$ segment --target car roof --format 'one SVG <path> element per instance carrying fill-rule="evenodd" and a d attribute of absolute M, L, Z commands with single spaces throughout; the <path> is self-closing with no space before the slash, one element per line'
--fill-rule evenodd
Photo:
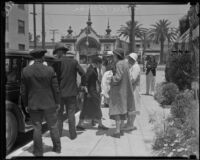
<path fill-rule="evenodd" d="M 21 56 L 30 57 L 31 58 L 30 54 L 29 56 L 29 51 L 25 51 L 13 50 L 6 50 L 5 54 L 6 56 L 10 56 L 15 57 L 16 56 L 17 57 Z"/>
<path fill-rule="evenodd" d="M 31 57 L 29 53 L 31 53 L 29 51 L 25 51 L 13 50 L 6 50 L 6 56 L 15 57 L 21 57 L 19 56 L 24 57 L 32 58 L 32 55 Z M 56 59 L 54 56 L 49 55 L 45 55 L 45 59 L 53 59 L 51 60 Z"/>

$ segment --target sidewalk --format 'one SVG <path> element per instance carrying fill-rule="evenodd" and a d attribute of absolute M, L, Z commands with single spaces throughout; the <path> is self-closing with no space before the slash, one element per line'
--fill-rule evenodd
<path fill-rule="evenodd" d="M 154 99 L 153 96 L 148 96 L 141 94 L 141 113 L 136 119 L 135 124 L 138 129 L 129 133 L 125 133 L 120 139 L 114 138 L 110 136 L 114 131 L 115 126 L 115 122 L 109 119 L 108 112 L 108 108 L 102 108 L 103 118 L 103 123 L 110 128 L 108 131 L 103 131 L 97 130 L 97 126 L 93 127 L 87 124 L 87 130 L 82 132 L 78 132 L 78 137 L 74 140 L 70 140 L 69 138 L 68 125 L 66 121 L 64 124 L 63 137 L 61 138 L 62 148 L 61 154 L 57 154 L 51 151 L 52 149 L 52 144 L 49 133 L 48 131 L 44 136 L 43 134 L 44 152 L 44 156 L 157 156 L 153 152 L 151 148 L 153 142 L 154 134 L 152 130 L 152 126 L 149 122 L 149 115 L 156 111 L 162 111 L 158 104 Z M 14 156 L 33 156 L 32 153 L 33 148 L 31 143 L 30 145 L 23 148 L 23 152 Z M 145 85 L 145 76 L 141 75 L 141 93 L 144 93 Z M 163 74 L 160 75 L 158 82 L 162 80 Z M 76 114 L 76 122 L 78 122 L 79 114 Z"/>

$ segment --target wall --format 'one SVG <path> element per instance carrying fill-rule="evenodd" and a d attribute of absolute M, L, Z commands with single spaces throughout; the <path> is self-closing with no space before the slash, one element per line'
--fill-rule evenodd
<path fill-rule="evenodd" d="M 5 33 L 6 38 L 5 42 L 9 43 L 9 49 L 19 50 L 18 44 L 25 44 L 25 50 L 29 50 L 29 39 L 28 34 L 29 30 L 28 25 L 29 25 L 28 18 L 28 13 L 29 15 L 28 9 L 28 5 L 24 5 L 25 7 L 25 9 L 23 10 L 19 8 L 17 4 L 15 4 L 12 9 L 11 8 L 8 18 L 8 22 L 9 26 L 8 32 L 6 29 L 6 35 Z M 18 20 L 23 20 L 25 23 L 25 32 L 24 34 L 18 33 Z"/>

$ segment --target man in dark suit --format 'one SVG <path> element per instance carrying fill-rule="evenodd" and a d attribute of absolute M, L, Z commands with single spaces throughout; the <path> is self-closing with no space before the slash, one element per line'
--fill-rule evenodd
<path fill-rule="evenodd" d="M 57 115 L 56 110 L 59 103 L 59 89 L 57 79 L 54 70 L 50 67 L 43 64 L 43 57 L 47 50 L 37 49 L 39 50 L 34 50 L 29 53 L 34 59 L 34 64 L 31 65 L 24 68 L 22 72 L 22 83 L 21 90 L 23 103 L 28 107 L 28 109 L 34 130 L 33 137 L 34 145 L 34 149 L 33 154 L 36 156 L 43 156 L 42 131 L 42 123 L 44 116 L 50 129 L 50 133 L 53 144 L 53 151 L 60 153 L 61 151 L 61 145 L 57 123 Z"/>
<path fill-rule="evenodd" d="M 85 73 L 81 66 L 79 65 L 78 61 L 74 59 L 74 53 L 70 52 L 66 52 L 65 46 L 62 44 L 57 44 L 53 53 L 60 56 L 61 54 L 60 61 L 60 76 L 59 76 L 61 95 L 61 104 L 65 104 L 61 106 L 58 116 L 59 122 L 59 130 L 60 136 L 62 136 L 63 124 L 63 115 L 64 105 L 65 105 L 68 116 L 69 130 L 70 139 L 74 140 L 77 136 L 75 124 L 75 114 L 77 102 L 76 100 L 78 93 L 77 78 L 77 74 L 78 72 L 81 77 L 81 84 L 82 86 L 86 86 Z"/>

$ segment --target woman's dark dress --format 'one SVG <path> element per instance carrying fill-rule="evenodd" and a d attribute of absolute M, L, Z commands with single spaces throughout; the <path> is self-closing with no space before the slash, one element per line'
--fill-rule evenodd
<path fill-rule="evenodd" d="M 97 84 L 96 84 L 98 81 L 98 74 L 97 69 L 90 65 L 87 70 L 86 74 L 87 84 L 87 86 L 88 92 L 90 96 L 89 98 L 87 94 L 85 94 L 84 99 L 83 110 L 82 108 L 81 118 L 96 119 L 100 119 L 102 118 L 102 114 L 100 106 L 100 95 L 98 91 L 97 90 Z"/>

